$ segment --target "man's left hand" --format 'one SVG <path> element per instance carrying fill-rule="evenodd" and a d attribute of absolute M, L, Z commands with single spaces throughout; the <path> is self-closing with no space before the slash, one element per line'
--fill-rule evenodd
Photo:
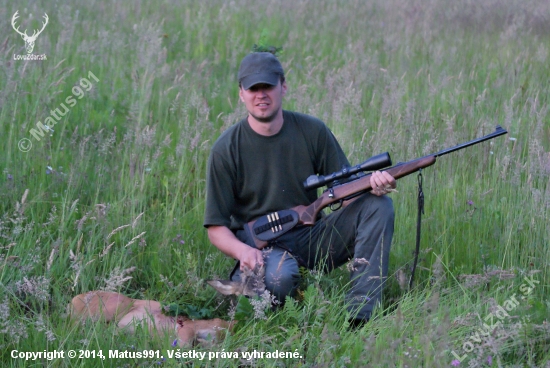
<path fill-rule="evenodd" d="M 396 187 L 396 180 L 390 174 L 385 171 L 376 171 L 371 174 L 370 183 L 372 188 L 371 193 L 378 196 L 381 196 L 393 191 Z"/>

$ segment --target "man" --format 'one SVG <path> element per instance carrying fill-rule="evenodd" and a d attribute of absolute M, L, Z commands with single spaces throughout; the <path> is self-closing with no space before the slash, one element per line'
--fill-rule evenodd
<path fill-rule="evenodd" d="M 359 196 L 341 209 L 317 220 L 314 226 L 298 226 L 272 242 L 262 251 L 254 248 L 253 241 L 246 236 L 243 224 L 268 213 L 301 205 L 310 205 L 317 197 L 316 190 L 304 190 L 303 183 L 308 176 L 314 174 L 326 175 L 350 165 L 336 139 L 323 122 L 311 116 L 283 110 L 282 101 L 287 91 L 283 68 L 277 58 L 272 53 L 250 53 L 242 60 L 238 74 L 240 98 L 248 112 L 248 116 L 224 132 L 215 143 L 208 161 L 206 210 L 204 223 L 211 243 L 225 254 L 239 261 L 240 267 L 236 267 L 231 276 L 232 280 L 238 281 L 244 268 L 253 269 L 258 265 L 265 265 L 265 286 L 280 301 L 284 302 L 286 296 L 294 296 L 300 278 L 299 264 L 311 269 L 319 265 L 327 272 L 355 258 L 351 275 L 351 287 L 347 297 L 351 317 L 360 324 L 369 319 L 373 309 L 380 300 L 383 281 L 387 274 L 389 253 L 393 230 L 394 215 L 392 201 L 383 194 L 396 187 L 395 179 L 386 172 L 374 172 L 371 179 L 373 191 Z"/>

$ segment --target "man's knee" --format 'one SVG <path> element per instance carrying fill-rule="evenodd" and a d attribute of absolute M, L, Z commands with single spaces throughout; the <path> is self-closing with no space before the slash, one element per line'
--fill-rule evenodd
<path fill-rule="evenodd" d="M 292 275 L 273 275 L 272 274 L 270 278 L 266 273 L 266 289 L 270 291 L 275 297 L 279 302 L 284 302 L 287 296 L 295 297 L 298 284 L 298 279 Z"/>
<path fill-rule="evenodd" d="M 265 273 L 265 279 L 266 289 L 270 291 L 275 296 L 278 301 L 283 302 L 285 301 L 286 296 L 294 297 L 300 280 L 299 267 L 297 262 L 287 251 L 280 252 L 276 251 L 277 254 L 270 254 L 265 260 L 265 264 L 266 268 Z"/>
<path fill-rule="evenodd" d="M 393 219 L 394 217 L 394 211 L 393 200 L 389 196 L 383 195 L 385 196 L 378 197 L 377 205 L 378 209 L 378 213 L 379 211 L 382 217 L 383 215 L 385 218 L 389 218 Z"/>
<path fill-rule="evenodd" d="M 364 194 L 366 195 L 361 196 L 357 204 L 367 210 L 365 212 L 369 217 L 373 215 L 379 217 L 383 219 L 388 219 L 393 220 L 394 216 L 394 210 L 393 201 L 390 197 L 386 195 L 382 196 L 378 196 L 368 193 Z"/>

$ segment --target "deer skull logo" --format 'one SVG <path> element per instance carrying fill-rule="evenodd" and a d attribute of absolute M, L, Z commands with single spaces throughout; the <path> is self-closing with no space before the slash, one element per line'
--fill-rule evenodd
<path fill-rule="evenodd" d="M 27 30 L 23 32 L 19 31 L 19 27 L 16 28 L 15 22 L 18 17 L 18 10 L 13 16 L 11 23 L 13 28 L 16 32 L 20 34 L 24 41 L 27 54 L 31 54 L 33 50 L 35 42 L 38 36 L 44 29 L 48 23 L 49 18 L 46 12 L 43 17 L 46 20 L 43 23 L 42 29 L 40 31 L 34 30 L 32 36 L 28 36 L 26 32 Z"/>

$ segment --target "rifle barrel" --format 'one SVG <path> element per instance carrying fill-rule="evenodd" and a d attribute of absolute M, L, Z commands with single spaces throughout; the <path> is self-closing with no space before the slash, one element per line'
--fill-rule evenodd
<path fill-rule="evenodd" d="M 496 137 L 504 134 L 509 133 L 499 125 L 497 125 L 495 132 L 494 132 L 483 137 L 478 138 L 473 140 L 441 151 L 437 153 L 433 154 L 433 156 L 438 157 L 467 147 Z"/>

